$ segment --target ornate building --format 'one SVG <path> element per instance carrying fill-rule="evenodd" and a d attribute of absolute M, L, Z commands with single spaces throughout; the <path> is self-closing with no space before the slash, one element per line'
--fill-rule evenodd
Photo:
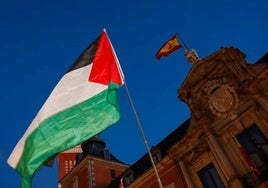
<path fill-rule="evenodd" d="M 117 159 L 113 156 L 105 145 L 105 142 L 98 137 L 94 137 L 81 145 L 75 148 L 59 154 L 59 188 L 101 188 L 108 187 L 109 183 L 125 171 L 128 166 Z M 120 182 L 115 182 L 118 184 Z"/>
<path fill-rule="evenodd" d="M 231 47 L 229 48 L 222 48 L 205 58 L 199 59 L 195 51 L 186 51 L 186 58 L 192 63 L 192 67 L 186 78 L 178 90 L 178 98 L 189 106 L 192 114 L 189 118 L 155 146 L 150 149 L 160 180 L 156 176 L 148 155 L 144 155 L 131 166 L 126 165 L 112 156 L 101 139 L 97 137 L 82 144 L 82 152 L 66 152 L 60 155 L 60 176 L 59 187 L 66 188 L 119 188 L 121 177 L 126 188 L 157 188 L 162 184 L 164 188 L 245 188 L 250 187 L 263 188 L 268 187 L 268 62 L 268 54 L 264 55 L 261 59 L 254 64 L 247 63 L 245 54 L 238 49 Z"/>
<path fill-rule="evenodd" d="M 230 187 L 228 188 L 256 187 L 261 188 L 268 187 L 268 69 L 268 54 L 262 57 L 259 61 L 254 64 L 247 63 L 245 54 L 236 48 L 231 47 L 229 48 L 222 48 L 205 58 L 201 59 L 197 58 L 191 59 L 192 67 L 186 78 L 181 86 L 178 90 L 178 95 L 179 99 L 187 104 L 191 111 L 191 117 L 158 144 L 152 148 L 151 152 L 162 183 L 163 187 L 168 188 L 182 187 L 197 188 L 215 188 Z M 154 188 L 159 187 L 157 179 L 147 153 L 136 162 L 123 173 L 125 187 L 130 188 Z M 112 182 L 109 187 L 118 187 L 115 182 Z"/>

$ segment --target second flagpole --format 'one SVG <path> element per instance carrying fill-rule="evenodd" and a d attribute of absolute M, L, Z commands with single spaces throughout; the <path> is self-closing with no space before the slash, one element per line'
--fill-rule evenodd
<path fill-rule="evenodd" d="M 125 86 L 125 87 L 130 103 L 136 120 L 138 125 L 139 130 L 141 134 L 147 151 L 151 162 L 156 176 L 157 180 L 158 183 L 160 188 L 163 188 L 163 186 L 159 175 L 155 164 L 153 160 L 152 154 L 151 154 L 149 146 L 146 138 L 140 121 L 137 113 L 131 96 L 127 86 L 126 82 L 126 80 L 124 84 Z"/>

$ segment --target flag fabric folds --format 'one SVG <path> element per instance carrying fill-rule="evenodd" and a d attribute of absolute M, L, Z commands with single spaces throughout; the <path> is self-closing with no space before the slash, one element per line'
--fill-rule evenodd
<path fill-rule="evenodd" d="M 233 137 L 233 139 L 239 149 L 241 154 L 242 154 L 248 165 L 251 170 L 255 172 L 258 176 L 261 176 L 261 172 L 258 168 L 254 163 L 243 146 L 240 144 L 236 137 Z"/>
<path fill-rule="evenodd" d="M 163 56 L 167 56 L 166 57 L 176 50 L 180 49 L 182 46 L 179 42 L 176 35 L 175 35 L 170 39 L 157 51 L 156 55 L 155 55 L 158 60 Z"/>
<path fill-rule="evenodd" d="M 58 153 L 66 150 L 82 143 L 116 122 L 120 119 L 120 114 L 117 96 L 117 91 L 120 86 L 124 84 L 123 74 L 114 50 L 105 29 L 98 38 L 84 51 L 60 80 L 33 120 L 21 139 L 17 144 L 9 157 L 8 161 L 9 165 L 19 172 L 22 177 L 22 188 L 30 188 L 33 175 L 44 162 Z"/>

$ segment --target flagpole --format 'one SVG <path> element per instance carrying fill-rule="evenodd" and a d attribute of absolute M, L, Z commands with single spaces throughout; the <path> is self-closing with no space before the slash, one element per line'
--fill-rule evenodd
<path fill-rule="evenodd" d="M 158 183 L 160 188 L 163 188 L 163 186 L 159 175 L 157 169 L 153 160 L 153 158 L 149 148 L 148 143 L 143 130 L 141 124 L 141 123 L 137 114 L 132 98 L 129 91 L 125 80 L 124 79 L 125 83 L 124 83 L 127 94 L 132 108 L 134 114 L 138 125 L 139 130 L 141 134 L 147 151 L 151 162 L 156 176 L 157 178 Z"/>
<path fill-rule="evenodd" d="M 179 41 L 181 41 L 182 45 L 184 46 L 186 50 L 190 50 L 186 44 L 179 35 L 178 33 L 174 34 L 178 37 Z"/>
<path fill-rule="evenodd" d="M 137 114 L 132 98 L 128 89 L 126 81 L 118 59 L 115 52 L 111 42 L 110 42 L 113 52 L 114 52 L 117 63 L 118 68 L 121 74 L 122 78 L 124 81 L 124 85 L 130 102 L 134 115 L 138 125 L 139 130 L 141 134 L 147 151 L 151 162 L 159 185 L 159 188 L 163 188 L 163 186 L 159 175 L 157 169 L 153 160 L 152 155 L 149 148 L 148 143 L 145 136 L 144 132 L 142 128 L 141 123 Z M 105 32 L 106 32 L 105 28 L 104 31 Z"/>

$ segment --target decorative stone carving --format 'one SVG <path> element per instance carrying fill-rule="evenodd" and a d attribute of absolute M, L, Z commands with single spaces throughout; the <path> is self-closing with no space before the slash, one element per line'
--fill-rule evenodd
<path fill-rule="evenodd" d="M 189 63 L 193 64 L 197 63 L 200 59 L 196 51 L 196 50 L 193 49 L 189 50 L 186 49 L 184 54 L 188 62 L 191 62 Z"/>
<path fill-rule="evenodd" d="M 192 163 L 192 165 L 200 160 L 201 160 L 202 156 L 203 154 L 204 156 L 204 154 L 209 152 L 209 148 L 206 146 L 198 146 L 200 147 L 196 148 L 190 152 L 188 156 L 187 155 L 187 160 L 191 165 Z"/>
<path fill-rule="evenodd" d="M 211 80 L 204 86 L 203 91 L 207 94 L 208 98 L 208 104 L 210 109 L 212 113 L 218 117 L 225 117 L 229 115 L 234 112 L 234 110 L 238 108 L 239 102 L 239 98 L 237 93 L 234 88 L 226 84 L 221 83 L 219 80 Z"/>

